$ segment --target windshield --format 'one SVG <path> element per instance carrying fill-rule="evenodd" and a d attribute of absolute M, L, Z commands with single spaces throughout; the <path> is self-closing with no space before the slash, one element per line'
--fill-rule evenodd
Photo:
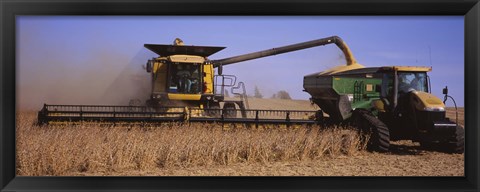
<path fill-rule="evenodd" d="M 422 72 L 398 72 L 398 89 L 399 93 L 407 93 L 410 91 L 414 90 L 419 91 L 428 92 L 427 81 L 427 77 L 426 73 Z"/>
<path fill-rule="evenodd" d="M 201 92 L 200 85 L 201 80 L 200 78 L 201 64 L 181 63 L 172 63 L 170 70 L 171 78 L 169 84 L 169 92 L 174 93 L 197 94 Z"/>

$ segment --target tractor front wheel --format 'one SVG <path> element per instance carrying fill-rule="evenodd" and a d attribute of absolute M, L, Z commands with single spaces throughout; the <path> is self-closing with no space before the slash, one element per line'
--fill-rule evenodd
<path fill-rule="evenodd" d="M 444 152 L 449 153 L 460 153 L 458 154 L 464 153 L 464 145 L 465 147 L 464 137 L 465 135 L 464 128 L 460 126 L 457 126 L 455 131 L 450 137 L 450 139 L 443 141 L 439 142 L 431 141 L 420 141 L 420 145 L 425 149 L 428 150 L 432 150 Z"/>
<path fill-rule="evenodd" d="M 465 143 L 464 139 L 465 135 L 465 131 L 463 127 L 457 125 L 455 134 L 453 135 L 451 140 L 449 143 L 449 148 L 452 153 L 464 153 L 464 149 Z"/>

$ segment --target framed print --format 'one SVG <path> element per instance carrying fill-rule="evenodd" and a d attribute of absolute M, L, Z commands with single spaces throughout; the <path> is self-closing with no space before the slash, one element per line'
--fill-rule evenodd
<path fill-rule="evenodd" d="M 427 190 L 478 191 L 478 122 L 477 118 L 478 28 L 479 9 L 477 1 L 458 2 L 448 1 L 410 3 L 399 1 L 377 2 L 280 1 L 274 2 L 161 1 L 129 2 L 125 1 L 97 2 L 74 1 L 50 2 L 7 1 L 0 4 L 2 10 L 1 151 L 1 191 L 63 190 L 68 191 L 113 190 L 160 190 L 183 191 L 212 190 L 285 190 L 354 191 L 358 190 L 417 191 Z"/>

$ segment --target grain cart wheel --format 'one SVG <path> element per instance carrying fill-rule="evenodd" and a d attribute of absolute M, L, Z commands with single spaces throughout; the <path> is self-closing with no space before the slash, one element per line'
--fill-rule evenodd
<path fill-rule="evenodd" d="M 357 110 L 355 112 L 355 123 L 361 132 L 370 136 L 367 145 L 367 149 L 371 151 L 386 152 L 389 150 L 390 141 L 389 130 L 387 126 L 373 115 L 369 111 Z"/>
<path fill-rule="evenodd" d="M 227 118 L 235 118 L 237 117 L 237 113 L 235 103 L 227 102 L 226 104 L 225 102 L 223 109 L 224 117 Z"/>

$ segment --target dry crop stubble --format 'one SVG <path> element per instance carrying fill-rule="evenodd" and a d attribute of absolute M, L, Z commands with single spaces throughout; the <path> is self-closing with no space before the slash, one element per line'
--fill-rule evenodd
<path fill-rule="evenodd" d="M 355 155 L 365 148 L 357 132 L 351 129 L 342 127 L 322 128 L 317 126 L 296 128 L 281 128 L 275 129 L 235 128 L 225 129 L 219 124 L 176 124 L 156 126 L 150 125 L 117 126 L 93 124 L 38 126 L 34 125 L 36 118 L 36 112 L 19 112 L 17 116 L 17 175 L 27 176 L 50 175 L 60 176 L 81 173 L 89 173 L 95 175 L 110 175 L 115 173 L 133 171 L 140 172 L 158 169 L 183 168 L 205 166 L 228 166 L 238 164 L 251 164 L 311 160 L 334 157 L 341 155 Z"/>

